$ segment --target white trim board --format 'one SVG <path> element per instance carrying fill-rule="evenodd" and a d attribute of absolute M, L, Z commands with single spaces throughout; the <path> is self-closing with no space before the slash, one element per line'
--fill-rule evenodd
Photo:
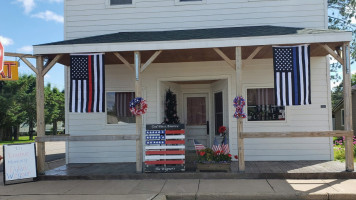
<path fill-rule="evenodd" d="M 352 32 L 342 32 L 340 33 L 324 33 L 314 34 L 286 35 L 268 36 L 248 37 L 228 38 L 206 39 L 185 40 L 163 41 L 141 42 L 104 43 L 84 44 L 62 45 L 48 45 L 34 46 L 34 54 L 48 54 L 71 53 L 96 52 L 138 51 L 149 50 L 162 50 L 183 49 L 206 48 L 222 47 L 245 46 L 272 45 L 294 44 L 307 43 L 341 42 L 347 41 L 351 41 L 352 37 Z"/>

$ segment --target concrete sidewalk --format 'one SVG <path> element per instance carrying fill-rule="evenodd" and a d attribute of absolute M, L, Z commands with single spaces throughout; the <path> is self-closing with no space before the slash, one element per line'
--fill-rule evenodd
<path fill-rule="evenodd" d="M 347 200 L 356 199 L 356 179 L 344 180 L 297 180 L 265 179 L 254 180 L 248 179 L 202 179 L 176 180 L 169 179 L 165 180 L 76 180 L 54 181 L 43 181 L 4 186 L 0 184 L 0 200 L 42 199 L 55 200 L 65 200 L 69 199 L 76 200 L 81 200 L 102 199 L 109 200 L 113 199 L 120 200 L 142 200 L 187 199 L 211 200 L 222 199 L 265 200 L 269 199 L 273 200 L 284 199 L 307 199 L 330 200 L 334 199 Z"/>

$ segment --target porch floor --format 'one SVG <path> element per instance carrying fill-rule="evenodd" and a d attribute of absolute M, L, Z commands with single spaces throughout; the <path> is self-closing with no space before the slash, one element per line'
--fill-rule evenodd
<path fill-rule="evenodd" d="M 172 173 L 135 173 L 136 167 L 135 163 L 116 163 L 94 164 L 69 164 L 48 171 L 39 178 L 43 180 L 68 179 L 154 179 L 233 179 L 237 178 L 246 179 L 262 179 L 266 178 L 271 179 L 350 179 L 356 179 L 356 172 L 345 172 L 345 164 L 337 161 L 267 161 L 254 161 L 252 162 L 246 162 L 246 168 L 245 172 L 238 172 L 238 163 L 234 161 L 231 165 L 231 172 L 196 172 L 195 164 L 191 163 L 186 163 L 186 172 Z"/>

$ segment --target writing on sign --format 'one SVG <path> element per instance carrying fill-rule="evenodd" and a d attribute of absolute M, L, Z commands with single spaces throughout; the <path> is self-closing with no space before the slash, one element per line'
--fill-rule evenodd
<path fill-rule="evenodd" d="M 11 181 L 23 179 L 33 178 L 37 177 L 36 168 L 35 145 L 33 142 L 28 144 L 6 145 L 4 145 L 4 177 L 5 181 Z"/>

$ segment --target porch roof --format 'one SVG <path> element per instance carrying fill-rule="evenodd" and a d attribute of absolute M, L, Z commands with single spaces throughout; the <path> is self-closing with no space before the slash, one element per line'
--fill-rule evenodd
<path fill-rule="evenodd" d="M 333 30 L 324 30 L 275 26 L 246 26 L 242 27 L 212 28 L 208 29 L 181 30 L 163 31 L 129 32 L 122 32 L 75 39 L 37 45 L 34 46 L 34 54 L 48 55 L 48 57 L 53 57 L 53 54 L 63 54 L 93 52 L 107 52 L 110 58 L 110 52 L 122 52 L 125 57 L 133 64 L 133 59 L 129 52 L 136 51 L 146 51 L 148 57 L 156 50 L 173 50 L 170 54 L 176 56 L 182 54 L 183 60 L 173 60 L 165 58 L 163 53 L 156 62 L 168 62 L 201 61 L 222 60 L 218 57 L 214 58 L 207 56 L 201 58 L 187 59 L 195 50 L 199 50 L 199 54 L 206 55 L 210 55 L 209 48 L 220 48 L 229 56 L 231 50 L 231 58 L 234 59 L 233 47 L 238 46 L 243 46 L 243 53 L 249 54 L 258 46 L 264 46 L 281 45 L 285 45 L 307 43 L 316 44 L 312 49 L 311 56 L 324 56 L 330 54 L 317 45 L 321 43 L 329 45 L 331 49 L 336 49 L 342 45 L 342 42 L 351 41 L 352 37 L 352 32 Z M 261 51 L 259 55 L 255 58 L 269 58 L 272 54 L 270 50 L 265 49 Z M 68 54 L 58 62 L 65 64 Z M 106 64 L 118 63 L 116 59 L 115 60 Z M 146 56 L 143 52 L 142 56 L 144 61 Z M 243 54 L 243 59 L 247 57 Z M 124 55 L 127 51 L 127 56 Z"/>

